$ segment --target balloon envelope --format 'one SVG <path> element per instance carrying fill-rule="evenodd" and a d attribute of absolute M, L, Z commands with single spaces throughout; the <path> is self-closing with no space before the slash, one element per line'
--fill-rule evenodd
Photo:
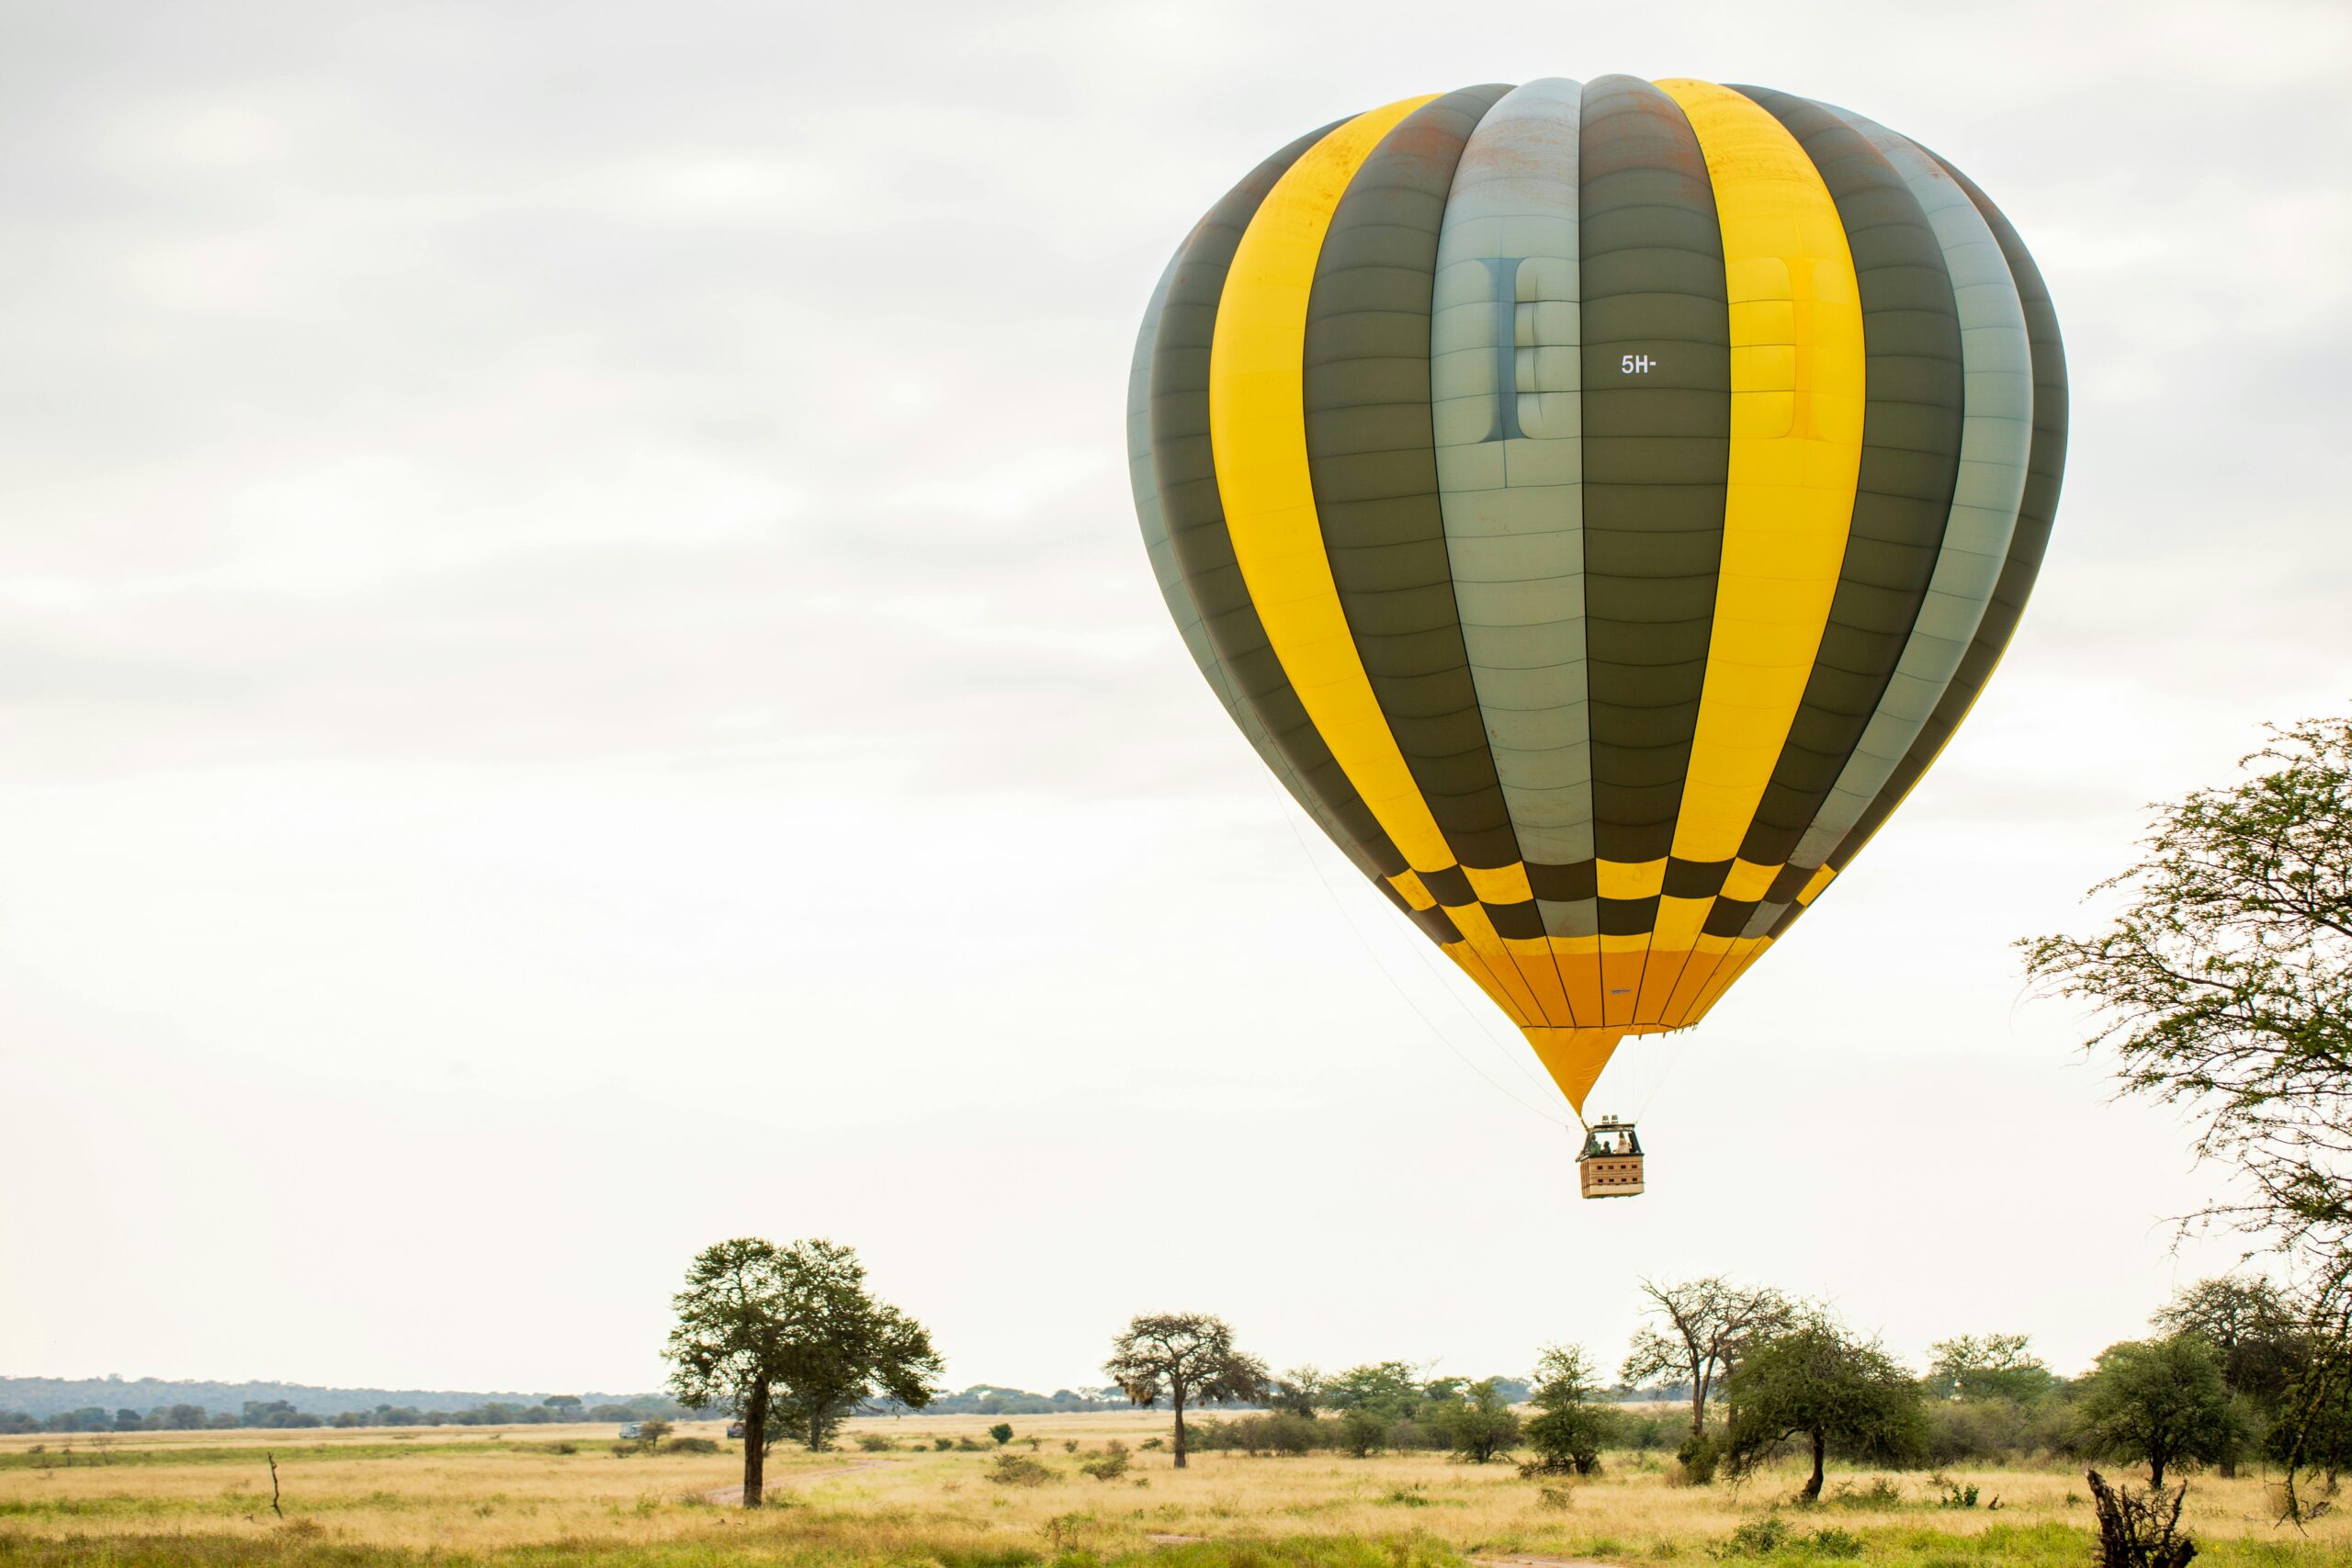
<path fill-rule="evenodd" d="M 1137 512 L 1159 585 L 1190 650 L 1237 725 L 1302 808 L 1511 1017 L 1577 1111 L 1622 1038 L 1692 1025 L 1850 862 L 1933 761 L 1999 660 L 2032 584 L 2056 505 L 2065 442 L 2065 370 L 2054 313 L 2030 255 L 1991 200 L 1940 157 L 1858 114 L 1764 88 L 1616 76 L 1475 87 L 1390 104 L 1302 136 L 1249 173 L 1185 238 L 1149 301 L 1130 378 L 1129 446 Z"/>

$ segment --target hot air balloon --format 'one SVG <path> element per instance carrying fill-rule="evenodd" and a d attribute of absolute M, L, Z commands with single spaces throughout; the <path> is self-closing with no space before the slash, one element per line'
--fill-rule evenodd
<path fill-rule="evenodd" d="M 2048 293 L 2018 235 L 1982 190 L 1939 155 L 1856 113 L 1762 87 L 1612 76 L 1483 86 L 1402 100 L 1305 134 L 1253 169 L 1184 238 L 1150 299 L 1133 362 L 1127 423 L 1136 502 L 1153 570 L 1185 643 L 1233 720 L 1300 807 L 1517 1025 L 1577 1115 L 1622 1040 L 1695 1025 L 1877 832 L 1965 716 L 2010 639 L 2043 554 L 2060 487 L 2067 418 L 2064 352 Z M 1641 1190 L 1639 1143 L 1624 1126 L 1597 1152 L 1634 1162 L 1615 1189 Z"/>

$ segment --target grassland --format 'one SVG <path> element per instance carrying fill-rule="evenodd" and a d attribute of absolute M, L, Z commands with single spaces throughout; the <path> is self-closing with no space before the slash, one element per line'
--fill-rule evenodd
<path fill-rule="evenodd" d="M 741 1562 L 840 1568 L 879 1562 L 912 1568 L 1077 1568 L 1149 1562 L 1152 1568 L 1459 1568 L 1469 1560 L 1553 1559 L 1625 1565 L 1945 1568 L 2086 1568 L 2089 1513 L 2072 1469 L 1954 1472 L 1999 1508 L 1941 1508 L 1928 1477 L 1838 1473 L 1832 1504 L 1803 1511 L 1786 1506 L 1801 1479 L 1793 1470 L 1705 1489 L 1672 1486 L 1661 1460 L 1612 1454 L 1601 1477 L 1579 1482 L 1522 1480 L 1510 1465 L 1465 1466 L 1431 1454 L 1270 1458 L 1206 1453 L 1178 1472 L 1162 1451 L 1138 1451 L 1127 1474 L 1105 1483 L 1078 1473 L 1078 1462 L 1115 1438 L 1133 1447 L 1167 1430 L 1164 1416 L 1122 1414 L 1011 1418 L 1052 1477 L 1034 1487 L 992 1483 L 992 1453 L 935 1450 L 936 1437 L 982 1438 L 988 1417 L 921 1417 L 853 1423 L 842 1452 L 779 1451 L 770 1461 L 773 1507 L 751 1514 L 720 1500 L 740 1479 L 740 1454 L 617 1453 L 611 1427 L 141 1434 L 111 1439 L 0 1438 L 0 1564 L 323 1563 L 328 1564 L 626 1564 L 657 1568 Z M 2195 1482 L 2188 1518 L 2214 1568 L 2352 1568 L 2352 1521 L 2326 1516 L 2301 1533 L 2274 1524 L 2260 1477 Z M 277 1461 L 284 1517 L 272 1512 L 266 1453 Z M 893 1440 L 891 1451 L 865 1453 L 853 1439 L 869 1432 Z M 678 1435 L 718 1438 L 718 1429 L 686 1426 Z"/>

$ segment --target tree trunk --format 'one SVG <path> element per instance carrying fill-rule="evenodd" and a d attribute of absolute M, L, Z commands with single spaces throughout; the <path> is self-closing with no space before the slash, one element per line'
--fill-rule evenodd
<path fill-rule="evenodd" d="M 745 1431 L 742 1506 L 748 1509 L 763 1507 L 763 1482 L 764 1434 L 768 1405 L 768 1390 L 763 1382 L 754 1385 L 743 1405 L 742 1412 Z"/>
<path fill-rule="evenodd" d="M 2151 1488 L 2160 1488 L 2164 1485 L 2165 1457 L 2160 1451 L 2152 1455 L 2150 1461 Z"/>
<path fill-rule="evenodd" d="M 1816 1502 L 1820 1496 L 1825 1480 L 1826 1435 L 1816 1430 L 1811 1437 L 1813 1464 L 1810 1478 L 1802 1495 L 1807 1502 Z"/>
<path fill-rule="evenodd" d="M 1691 1435 L 1695 1438 L 1703 1437 L 1704 1408 L 1707 1397 L 1707 1382 L 1702 1371 L 1694 1365 L 1692 1377 L 1691 1418 Z"/>
<path fill-rule="evenodd" d="M 1173 1468 L 1187 1468 L 1186 1433 L 1184 1424 L 1184 1391 L 1181 1383 L 1173 1387 L 1171 1402 L 1174 1420 L 1173 1436 Z"/>

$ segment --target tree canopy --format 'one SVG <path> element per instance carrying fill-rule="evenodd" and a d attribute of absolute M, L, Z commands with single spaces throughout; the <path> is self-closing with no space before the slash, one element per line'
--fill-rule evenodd
<path fill-rule="evenodd" d="M 1655 1325 L 1645 1324 L 1634 1337 L 1621 1374 L 1627 1383 L 1639 1383 L 1664 1376 L 1686 1381 L 1690 1390 L 1692 1438 L 1703 1436 L 1706 1404 L 1715 1382 L 1730 1370 L 1749 1340 L 1784 1329 L 1793 1312 L 1786 1297 L 1768 1287 L 1742 1287 L 1718 1276 L 1671 1284 L 1639 1281 Z"/>
<path fill-rule="evenodd" d="M 2246 1437 L 2222 1380 L 2220 1356 L 2211 1340 L 2189 1332 L 2154 1340 L 2119 1343 L 2102 1352 L 2084 1386 L 2077 1415 L 2079 1443 L 2090 1455 L 2147 1463 L 2151 1487 L 2162 1487 L 2167 1470 L 2198 1462 L 2219 1462 L 2233 1458 Z"/>
<path fill-rule="evenodd" d="M 1926 1382 L 1928 1392 L 1938 1398 L 2000 1398 L 2023 1401 L 2036 1398 L 2056 1387 L 2058 1381 L 2044 1363 L 2030 1351 L 2030 1335 L 1996 1333 L 1979 1336 L 1962 1335 L 1930 1346 L 1931 1362 Z"/>
<path fill-rule="evenodd" d="M 883 1395 L 913 1409 L 930 1403 L 943 1362 L 922 1325 L 869 1292 L 854 1250 L 820 1238 L 782 1247 L 756 1237 L 724 1241 L 699 1253 L 673 1304 L 678 1317 L 667 1345 L 673 1393 L 688 1406 L 727 1408 L 744 1421 L 744 1505 L 761 1506 L 764 1452 L 778 1437 L 797 1438 L 813 1450 L 827 1447 L 840 1421 L 867 1400 Z"/>
<path fill-rule="evenodd" d="M 1596 1402 L 1597 1374 L 1585 1352 L 1577 1346 L 1552 1346 L 1542 1351 L 1536 1365 L 1531 1399 L 1539 1413 L 1525 1423 L 1524 1436 L 1538 1456 L 1529 1468 L 1540 1472 L 1591 1474 L 1598 1471 L 1600 1449 L 1610 1431 L 1608 1415 Z"/>
<path fill-rule="evenodd" d="M 1207 1314 L 1138 1314 L 1114 1341 L 1113 1352 L 1102 1370 L 1136 1404 L 1148 1407 L 1166 1401 L 1173 1413 L 1172 1461 L 1176 1469 L 1187 1466 L 1185 1412 L 1190 1405 L 1252 1401 L 1264 1397 L 1270 1380 L 1264 1361 L 1235 1348 L 1232 1328 L 1222 1320 Z"/>
<path fill-rule="evenodd" d="M 2207 1212 L 2275 1241 L 2311 1274 L 2320 1298 L 2331 1301 L 2352 1279 L 2352 717 L 2327 717 L 2272 730 L 2270 743 L 2241 761 L 2251 776 L 2227 787 L 2199 790 L 2159 810 L 2140 862 L 2093 890 L 2121 902 L 2106 929 L 2089 936 L 2050 935 L 2025 942 L 2029 972 L 2044 990 L 2090 1003 L 2097 1024 L 2092 1044 L 2111 1050 L 2122 1089 L 2180 1107 L 2197 1119 L 2197 1153 L 2234 1166 L 2247 1179 L 2243 1194 Z"/>
<path fill-rule="evenodd" d="M 1723 1395 L 1730 1416 L 1723 1457 L 1735 1474 L 1751 1471 L 1792 1437 L 1809 1441 L 1813 1468 L 1802 1495 L 1808 1501 L 1819 1499 L 1829 1454 L 1886 1463 L 1913 1463 L 1927 1451 L 1927 1430 L 1919 1385 L 1875 1343 L 1859 1339 L 1826 1315 L 1813 1314 L 1748 1346 L 1725 1380 Z"/>

